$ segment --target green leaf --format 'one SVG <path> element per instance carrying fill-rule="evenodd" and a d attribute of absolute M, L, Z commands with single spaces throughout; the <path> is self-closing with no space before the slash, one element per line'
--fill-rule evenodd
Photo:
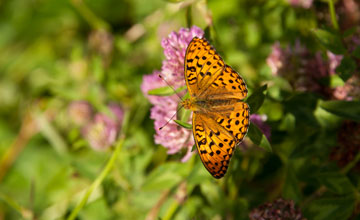
<path fill-rule="evenodd" d="M 328 171 L 326 172 L 322 172 L 317 174 L 316 177 L 320 183 L 324 185 L 331 191 L 338 194 L 343 194 L 352 193 L 354 189 L 354 187 L 348 178 L 348 177 L 343 174 L 339 172 L 333 171 Z"/>
<path fill-rule="evenodd" d="M 182 98 L 182 100 L 185 100 L 190 98 L 190 94 L 187 92 Z"/>
<path fill-rule="evenodd" d="M 335 54 L 342 54 L 346 53 L 346 50 L 341 40 L 341 38 L 339 35 L 326 30 L 318 29 L 316 29 L 313 31 L 316 37 L 325 48 L 329 50 Z"/>
<path fill-rule="evenodd" d="M 181 181 L 183 177 L 182 177 L 187 170 L 183 167 L 187 165 L 188 164 L 176 163 L 168 163 L 161 165 L 154 170 L 148 177 L 143 186 L 143 190 L 148 191 L 159 190 L 170 189 Z"/>
<path fill-rule="evenodd" d="M 357 30 L 356 26 L 355 26 L 353 27 L 352 27 L 348 29 L 343 32 L 342 37 L 345 38 L 351 37 L 351 35 L 355 34 Z"/>
<path fill-rule="evenodd" d="M 283 189 L 282 194 L 285 199 L 291 199 L 295 201 L 295 202 L 299 202 L 301 198 L 301 192 L 299 187 L 299 183 L 295 173 L 295 171 L 291 163 L 287 166 L 286 179 Z"/>
<path fill-rule="evenodd" d="M 295 148 L 291 154 L 290 153 L 290 158 L 292 159 L 299 158 L 310 157 L 316 153 L 315 149 L 313 145 L 315 144 L 314 141 L 318 136 L 319 135 L 317 131 L 317 129 L 311 130 L 307 128 L 307 134 L 302 136 L 301 138 L 297 138 L 294 140 L 296 144 L 295 143 Z M 302 126 L 297 129 L 301 129 L 300 130 L 304 127 Z"/>
<path fill-rule="evenodd" d="M 354 73 L 356 69 L 356 61 L 355 61 L 350 57 L 345 56 L 341 61 L 340 65 L 336 68 L 336 72 L 343 80 L 344 81 L 348 80 Z"/>
<path fill-rule="evenodd" d="M 191 152 L 195 151 L 197 148 L 195 144 L 192 146 Z"/>
<path fill-rule="evenodd" d="M 118 200 L 121 189 L 116 183 L 113 179 L 106 179 L 102 184 L 103 192 L 105 200 L 108 206 L 110 207 L 115 204 Z"/>
<path fill-rule="evenodd" d="M 320 104 L 320 106 L 325 110 L 338 116 L 353 120 L 360 121 L 360 101 L 325 101 Z"/>
<path fill-rule="evenodd" d="M 329 220 L 348 219 L 351 215 L 353 211 L 354 207 L 355 200 L 353 194 L 351 194 L 344 196 L 336 196 L 318 199 L 313 201 L 306 206 L 304 210 L 304 216 L 309 219 L 316 220 Z"/>
<path fill-rule="evenodd" d="M 264 91 L 268 90 L 267 89 L 267 85 L 266 84 L 258 88 L 247 98 L 246 102 L 249 104 L 250 108 L 250 112 L 252 113 L 256 113 L 260 107 L 261 107 L 263 103 L 265 98 Z"/>
<path fill-rule="evenodd" d="M 309 125 L 313 127 L 319 127 L 318 122 L 315 116 L 314 117 L 314 112 L 317 106 L 318 101 L 318 97 L 315 94 L 311 93 L 300 93 L 294 95 L 288 99 L 284 101 L 284 106 L 286 110 L 294 115 L 297 123 Z"/>
<path fill-rule="evenodd" d="M 177 118 L 181 120 L 179 121 L 184 121 L 184 122 L 189 120 L 192 111 L 188 109 L 182 108 L 179 110 L 178 109 Z"/>
<path fill-rule="evenodd" d="M 217 185 L 212 182 L 208 181 L 203 181 L 200 185 L 200 189 L 203 196 L 207 198 L 207 200 L 212 206 L 213 207 L 219 206 L 221 205 L 217 203 L 224 195 L 222 195 L 222 191 Z M 224 205 L 225 204 L 220 204 L 222 205 Z"/>
<path fill-rule="evenodd" d="M 187 129 L 192 129 L 192 125 L 188 123 L 178 120 L 174 120 L 177 124 Z"/>
<path fill-rule="evenodd" d="M 250 124 L 247 136 L 248 134 L 248 136 L 254 144 L 260 147 L 269 152 L 272 152 L 272 149 L 270 144 L 266 137 L 262 132 L 254 123 L 250 123 Z"/>
<path fill-rule="evenodd" d="M 165 96 L 169 96 L 180 92 L 184 90 L 185 88 L 186 90 L 186 86 L 179 87 L 179 88 L 175 90 L 172 88 L 168 86 L 164 87 L 162 87 L 150 90 L 149 92 L 148 90 L 148 95 Z"/>
<path fill-rule="evenodd" d="M 207 26 L 204 31 L 204 37 L 207 39 L 212 40 L 211 35 L 211 26 Z"/>
<path fill-rule="evenodd" d="M 105 73 L 103 68 L 102 67 L 102 61 L 100 57 L 99 56 L 95 56 L 92 60 L 92 70 L 93 74 L 98 82 L 99 82 L 103 81 Z"/>

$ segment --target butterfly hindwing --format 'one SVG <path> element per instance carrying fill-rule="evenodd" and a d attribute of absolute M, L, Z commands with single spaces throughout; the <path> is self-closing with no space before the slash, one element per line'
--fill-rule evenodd
<path fill-rule="evenodd" d="M 239 102 L 234 105 L 235 109 L 231 111 L 222 112 L 221 114 L 211 114 L 207 115 L 203 114 L 193 114 L 193 132 L 196 145 L 201 159 L 204 165 L 211 174 L 216 178 L 221 178 L 226 172 L 231 158 L 236 146 L 241 142 L 247 132 L 249 125 L 249 108 L 247 104 L 243 102 Z"/>
<path fill-rule="evenodd" d="M 212 114 L 218 124 L 228 132 L 234 137 L 238 145 L 238 143 L 240 143 L 246 134 L 249 126 L 249 114 L 250 116 L 249 108 L 248 104 L 240 101 L 233 105 L 233 109 L 231 111 L 225 112 L 220 112 L 216 114 Z"/>
<path fill-rule="evenodd" d="M 221 133 L 218 126 L 213 126 L 217 123 L 213 120 L 205 120 L 207 116 L 200 114 L 194 115 L 193 116 L 193 130 L 195 142 L 200 156 L 201 160 L 208 171 L 216 178 L 220 178 L 224 176 L 226 172 L 234 149 L 236 144 L 232 136 L 227 133 Z"/>
<path fill-rule="evenodd" d="M 222 59 L 215 50 L 209 43 L 206 39 L 201 39 L 194 37 L 188 46 L 185 57 L 185 77 L 189 93 L 196 96 L 197 94 L 202 93 L 208 83 L 223 71 L 225 65 Z"/>

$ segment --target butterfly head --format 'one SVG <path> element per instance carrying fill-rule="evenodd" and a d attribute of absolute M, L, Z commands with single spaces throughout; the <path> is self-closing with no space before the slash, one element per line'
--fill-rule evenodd
<path fill-rule="evenodd" d="M 187 99 L 186 99 L 181 102 L 181 105 L 186 109 L 188 109 L 192 111 L 196 111 L 198 109 L 196 104 L 196 100 L 195 97 L 191 97 Z"/>

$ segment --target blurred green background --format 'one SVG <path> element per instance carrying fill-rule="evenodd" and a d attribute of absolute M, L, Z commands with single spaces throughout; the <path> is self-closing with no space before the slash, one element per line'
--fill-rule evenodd
<path fill-rule="evenodd" d="M 360 159 L 359 92 L 347 99 L 340 100 L 329 94 L 334 88 L 346 85 L 349 79 L 359 75 L 360 48 L 347 38 L 359 37 L 359 2 L 343 0 L 334 1 L 314 0 L 309 7 L 286 0 L 225 0 L 195 0 L 191 1 L 171 0 L 123 0 L 119 1 L 73 0 L 2 0 L 0 6 L 0 219 L 65 219 L 71 216 L 82 219 L 248 219 L 250 212 L 260 205 L 281 198 L 294 202 L 297 208 L 292 208 L 308 219 L 359 219 L 360 183 L 358 164 Z M 194 155 L 185 163 L 180 162 L 186 150 L 169 156 L 165 148 L 154 143 L 154 126 L 150 116 L 150 104 L 140 89 L 143 76 L 161 68 L 164 57 L 160 41 L 172 32 L 195 24 L 204 30 L 207 37 L 228 64 L 235 68 L 246 81 L 250 94 L 267 83 L 265 97 L 261 91 L 256 102 L 262 107 L 255 113 L 266 116 L 266 124 L 271 127 L 270 143 L 273 151 L 267 152 L 247 140 L 248 148 L 236 151 L 225 178 L 216 180 L 207 173 L 198 156 Z M 109 102 L 120 106 L 125 111 L 121 133 L 111 148 L 101 151 L 92 148 L 75 118 L 84 116 L 82 111 L 69 115 L 69 106 L 78 99 L 90 103 L 93 112 L 109 114 Z M 296 72 L 303 63 L 318 57 L 326 63 L 330 61 L 328 50 L 344 57 L 336 73 L 319 79 L 320 84 L 311 85 L 299 90 L 293 82 L 297 80 Z M 287 50 L 294 65 L 283 74 L 273 74 L 267 62 L 276 41 L 284 48 L 295 48 L 299 41 L 308 52 L 296 54 L 296 49 Z M 306 77 L 311 78 L 320 70 L 314 67 Z M 90 196 L 84 206 L 76 211 L 86 195 Z M 87 190 L 94 182 L 98 184 L 90 195 Z M 111 170 L 101 177 L 102 170 L 112 166 Z M 310 89 L 320 85 L 324 93 Z M 330 14 L 333 5 L 335 14 Z"/>

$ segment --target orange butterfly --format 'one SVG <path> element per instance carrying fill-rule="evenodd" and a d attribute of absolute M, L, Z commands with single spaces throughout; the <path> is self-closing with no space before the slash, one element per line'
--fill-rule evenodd
<path fill-rule="evenodd" d="M 249 108 L 248 104 L 242 101 L 247 95 L 247 89 L 244 81 L 235 70 L 226 64 L 205 38 L 201 39 L 194 37 L 187 47 L 185 58 L 185 75 L 186 83 L 190 98 L 185 100 L 181 103 L 185 109 L 190 109 L 193 113 L 193 135 L 201 160 L 208 171 L 216 178 L 220 178 L 224 176 L 227 170 L 232 155 L 235 148 L 242 140 L 246 134 L 249 126 Z"/>

